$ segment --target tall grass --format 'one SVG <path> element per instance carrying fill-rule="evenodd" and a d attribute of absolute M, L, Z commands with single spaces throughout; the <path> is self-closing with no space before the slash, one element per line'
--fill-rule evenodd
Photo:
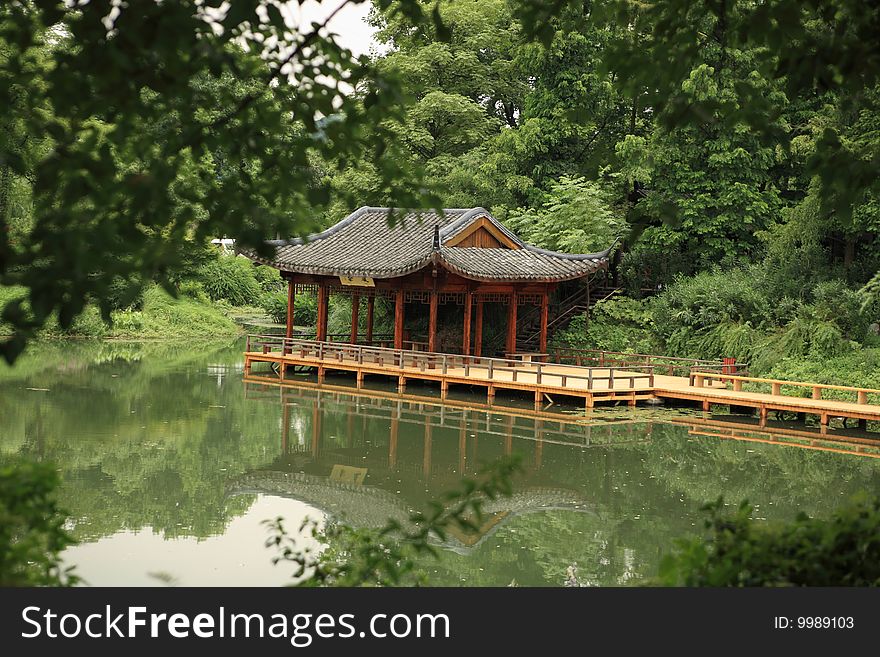
<path fill-rule="evenodd" d="M 216 258 L 207 262 L 198 271 L 197 279 L 203 286 L 209 297 L 215 301 L 224 300 L 235 306 L 257 305 L 263 292 L 262 288 L 256 277 L 255 267 L 251 261 L 245 258 L 231 255 L 221 255 Z"/>

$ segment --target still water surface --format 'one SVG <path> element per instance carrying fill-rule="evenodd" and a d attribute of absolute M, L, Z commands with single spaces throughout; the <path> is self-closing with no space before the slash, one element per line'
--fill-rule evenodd
<path fill-rule="evenodd" d="M 702 504 L 723 494 L 732 503 L 748 498 L 760 519 L 792 518 L 799 510 L 822 516 L 859 491 L 880 491 L 880 459 L 759 442 L 721 439 L 700 423 L 731 419 L 663 410 L 597 409 L 586 419 L 582 410 L 555 406 L 537 417 L 527 403 L 499 397 L 497 408 L 482 407 L 483 397 L 460 391 L 442 406 L 434 389 L 411 386 L 401 399 L 380 381 L 367 381 L 373 392 L 356 394 L 348 378 L 329 379 L 321 390 L 306 375 L 287 388 L 242 381 L 242 343 L 192 345 L 69 342 L 49 344 L 23 357 L 15 369 L 0 369 L 0 461 L 11 462 L 21 457 L 55 462 L 62 473 L 61 503 L 71 514 L 70 528 L 81 543 L 67 550 L 66 559 L 90 585 L 276 585 L 289 582 L 289 571 L 272 565 L 262 520 L 282 515 L 293 528 L 305 517 L 337 520 L 359 527 L 379 527 L 389 518 L 402 519 L 486 463 L 505 454 L 520 454 L 524 467 L 511 497 L 489 504 L 487 522 L 476 536 L 449 535 L 437 560 L 422 564 L 432 584 L 456 585 L 561 585 L 574 564 L 581 584 L 636 584 L 655 575 L 660 559 L 677 538 L 702 532 Z"/>

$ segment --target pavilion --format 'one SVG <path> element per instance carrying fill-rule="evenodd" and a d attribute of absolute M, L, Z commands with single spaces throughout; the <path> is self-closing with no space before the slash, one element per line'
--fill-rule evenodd
<path fill-rule="evenodd" d="M 483 312 L 486 302 L 507 305 L 505 352 L 514 353 L 517 348 L 517 314 L 519 306 L 528 304 L 539 307 L 539 352 L 547 349 L 549 298 L 561 282 L 586 278 L 608 267 L 609 250 L 587 254 L 568 254 L 549 251 L 525 243 L 483 208 L 401 211 L 378 207 L 362 207 L 329 229 L 309 237 L 267 242 L 275 247 L 274 257 L 263 258 L 253 251 L 242 251 L 248 258 L 277 269 L 288 283 L 287 338 L 293 335 L 295 295 L 317 292 L 317 341 L 327 340 L 328 301 L 331 294 L 348 296 L 352 299 L 351 343 L 358 343 L 360 297 L 367 299 L 366 343 L 372 343 L 374 302 L 378 295 L 394 300 L 394 348 L 404 349 L 404 321 L 407 303 L 421 303 L 429 306 L 426 350 L 437 352 L 438 305 L 455 303 L 462 306 L 462 354 L 480 356 L 483 348 Z"/>

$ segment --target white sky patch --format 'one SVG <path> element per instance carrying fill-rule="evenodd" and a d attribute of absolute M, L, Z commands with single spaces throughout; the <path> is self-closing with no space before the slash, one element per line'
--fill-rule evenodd
<path fill-rule="evenodd" d="M 278 6 L 288 28 L 301 34 L 311 32 L 313 23 L 323 23 L 331 13 L 337 12 L 321 32 L 323 36 L 329 33 L 338 35 L 338 43 L 348 49 L 356 56 L 365 55 L 380 48 L 374 36 L 374 29 L 366 22 L 372 5 L 369 0 L 357 4 L 340 0 L 291 0 L 287 2 L 280 0 L 269 3 Z M 215 21 L 221 20 L 230 6 L 226 1 L 218 8 L 203 7 L 202 12 L 211 23 L 218 35 L 222 29 Z M 258 14 L 265 20 L 266 13 L 263 8 L 258 8 Z"/>
<path fill-rule="evenodd" d="M 373 29 L 366 21 L 372 4 L 367 1 L 359 4 L 348 4 L 327 24 L 328 31 L 339 35 L 339 43 L 351 51 L 356 56 L 369 54 L 373 49 L 378 48 Z M 340 4 L 342 0 L 333 0 L 321 2 L 314 0 L 307 0 L 301 5 L 296 1 L 286 3 L 281 12 L 286 18 L 290 17 L 293 26 L 301 27 L 301 31 L 309 29 L 312 22 L 322 22 Z"/>

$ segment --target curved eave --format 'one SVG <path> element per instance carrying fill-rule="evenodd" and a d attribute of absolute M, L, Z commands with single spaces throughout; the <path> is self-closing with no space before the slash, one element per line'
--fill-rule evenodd
<path fill-rule="evenodd" d="M 258 263 L 275 268 L 283 272 L 306 275 L 336 277 L 342 276 L 365 277 L 382 280 L 397 278 L 414 273 L 434 263 L 466 279 L 482 282 L 513 282 L 556 283 L 585 277 L 608 267 L 608 262 L 606 257 L 577 258 L 578 261 L 589 261 L 591 266 L 589 271 L 573 272 L 551 276 L 494 276 L 472 271 L 451 262 L 438 253 L 433 253 L 394 270 L 383 271 L 352 269 L 335 269 L 316 267 L 295 267 L 281 264 L 246 251 L 240 251 L 241 254 Z M 550 255 L 554 252 L 542 251 L 543 255 Z"/>
<path fill-rule="evenodd" d="M 618 243 L 620 238 L 616 238 L 608 248 L 600 252 L 588 254 L 570 254 L 548 250 L 528 244 L 524 244 L 524 248 L 529 251 L 562 259 L 579 261 L 588 260 L 592 261 L 599 260 L 606 260 L 614 248 Z"/>
<path fill-rule="evenodd" d="M 590 271 L 582 272 L 575 272 L 553 276 L 518 277 L 514 276 L 505 277 L 491 276 L 473 272 L 453 264 L 441 256 L 437 260 L 437 264 L 464 278 L 481 282 L 496 283 L 512 282 L 531 283 L 557 283 L 586 277 L 602 269 L 606 269 L 608 265 L 607 260 L 599 262 L 592 262 L 593 266 Z"/>
<path fill-rule="evenodd" d="M 256 262 L 286 272 L 307 275 L 337 277 L 341 276 L 364 277 L 376 279 L 388 279 L 402 277 L 422 269 L 431 262 L 431 256 L 427 255 L 406 265 L 392 270 L 384 271 L 353 269 L 326 268 L 320 267 L 297 267 L 262 258 L 250 252 L 240 251 L 241 254 Z"/>

